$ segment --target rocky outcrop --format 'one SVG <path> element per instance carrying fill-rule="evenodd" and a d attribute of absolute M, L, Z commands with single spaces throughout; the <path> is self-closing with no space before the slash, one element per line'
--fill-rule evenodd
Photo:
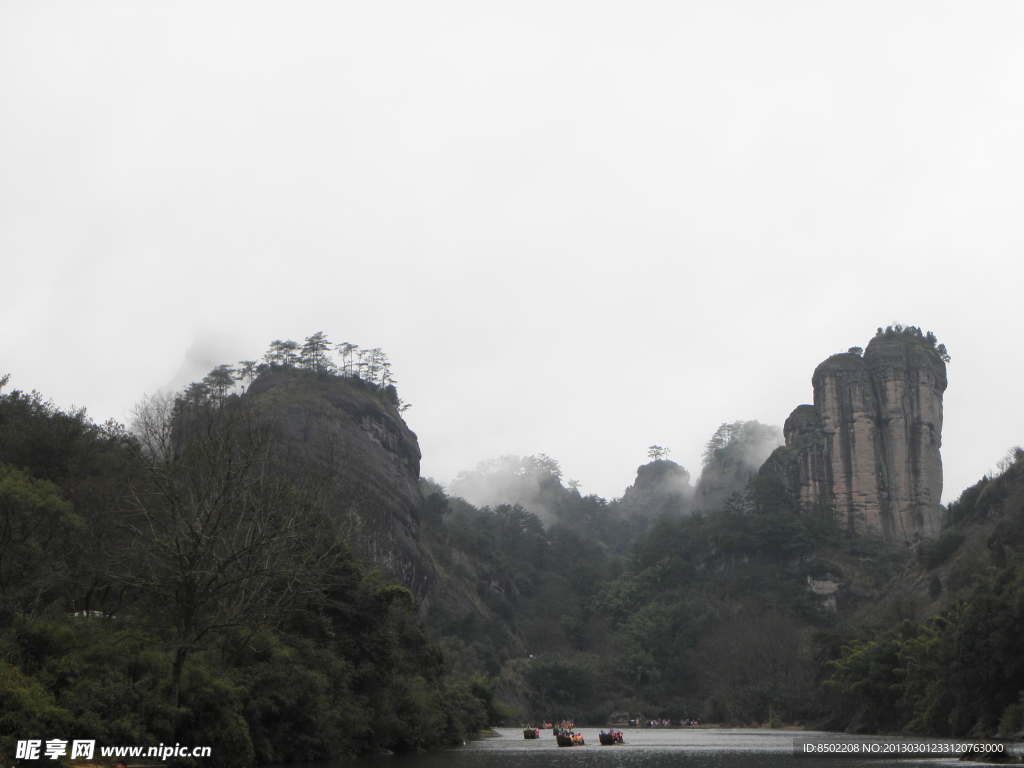
<path fill-rule="evenodd" d="M 620 502 L 620 510 L 627 516 L 641 515 L 652 518 L 665 514 L 682 514 L 688 511 L 689 502 L 693 496 L 694 490 L 690 483 L 690 474 L 685 468 L 673 461 L 661 459 L 638 467 L 636 479 L 633 485 L 626 489 Z"/>
<path fill-rule="evenodd" d="M 379 389 L 359 380 L 286 368 L 266 372 L 255 380 L 244 397 L 278 428 L 283 438 L 282 464 L 289 467 L 297 484 L 324 504 L 336 522 L 340 533 L 359 557 L 379 565 L 384 571 L 423 598 L 433 582 L 434 568 L 419 546 L 419 525 L 423 501 L 418 483 L 420 454 L 417 438 Z"/>
<path fill-rule="evenodd" d="M 800 405 L 785 422 L 785 445 L 773 453 L 759 471 L 780 477 L 804 514 L 832 513 L 849 534 L 907 543 L 937 536 L 940 531 L 942 478 L 941 459 L 942 396 L 947 384 L 943 348 L 936 347 L 934 337 L 915 328 L 889 330 L 878 333 L 861 356 L 859 348 L 830 357 L 818 366 L 812 378 L 814 405 Z"/>
<path fill-rule="evenodd" d="M 775 450 L 760 469 L 760 473 L 772 474 L 780 478 L 803 512 L 818 511 L 823 505 L 830 510 L 835 508 L 832 502 L 832 481 L 831 462 L 827 451 L 821 416 L 813 405 L 799 405 L 785 421 L 783 432 L 785 445 Z"/>
<path fill-rule="evenodd" d="M 758 470 L 774 449 L 784 441 L 778 426 L 763 424 L 753 420 L 722 424 L 708 443 L 704 457 L 704 462 L 691 507 L 694 512 L 711 513 L 721 510 L 733 494 L 742 493 L 751 477 L 757 474 Z"/>

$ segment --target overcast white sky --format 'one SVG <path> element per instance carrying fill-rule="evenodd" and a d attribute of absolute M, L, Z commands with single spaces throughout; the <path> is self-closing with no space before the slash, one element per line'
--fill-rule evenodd
<path fill-rule="evenodd" d="M 195 3 L 0 2 L 0 374 L 11 373 L 10 388 L 36 389 L 61 406 L 86 406 L 95 420 L 122 419 L 141 395 L 201 378 L 215 364 L 260 356 L 273 338 L 301 339 L 315 332 L 388 352 L 423 453 L 422 473 L 444 482 L 496 455 L 548 453 L 589 493 L 619 497 L 655 442 L 697 476 L 703 444 L 721 422 L 750 418 L 777 424 L 811 396 L 811 371 L 827 355 L 869 342 L 876 327 L 896 321 L 934 331 L 951 353 L 943 438 L 947 502 L 1024 439 L 1020 349 L 1024 227 L 1024 3 L 911 2 L 416 2 Z"/>

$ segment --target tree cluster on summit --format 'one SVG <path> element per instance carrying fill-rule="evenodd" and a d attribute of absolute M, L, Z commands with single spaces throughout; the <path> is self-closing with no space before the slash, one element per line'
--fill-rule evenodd
<path fill-rule="evenodd" d="M 909 326 L 905 327 L 897 323 L 884 328 L 878 327 L 873 340 L 892 341 L 898 339 L 915 339 L 933 351 L 945 363 L 949 363 L 951 359 L 944 344 L 938 344 L 936 336 L 930 331 L 924 332 L 918 326 Z M 854 346 L 847 349 L 847 354 L 852 354 L 860 357 L 864 357 L 864 347 Z"/>
<path fill-rule="evenodd" d="M 897 323 L 884 328 L 878 327 L 874 339 L 883 339 L 889 341 L 899 338 L 914 338 L 919 340 L 934 351 L 944 363 L 949 363 L 951 359 L 944 344 L 937 343 L 937 338 L 932 331 L 925 332 L 918 326 L 905 326 Z"/>
<path fill-rule="evenodd" d="M 397 383 L 391 375 L 391 364 L 382 348 L 361 349 L 358 345 L 347 342 L 332 344 L 322 330 L 306 338 L 303 344 L 290 340 L 274 339 L 260 360 L 242 360 L 235 365 L 223 364 L 216 367 L 200 382 L 192 382 L 183 392 L 179 399 L 184 404 L 197 404 L 211 399 L 218 400 L 225 398 L 238 383 L 251 384 L 262 372 L 278 367 L 304 369 L 319 373 L 358 379 L 381 390 L 393 390 Z M 394 399 L 400 412 L 407 410 L 411 405 L 402 402 L 395 391 Z M 341 360 L 337 363 L 331 359 L 332 348 Z"/>

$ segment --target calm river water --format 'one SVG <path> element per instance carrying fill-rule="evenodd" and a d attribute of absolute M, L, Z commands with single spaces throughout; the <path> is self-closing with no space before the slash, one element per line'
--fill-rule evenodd
<path fill-rule="evenodd" d="M 543 731 L 540 740 L 525 740 L 521 729 L 498 729 L 499 736 L 472 742 L 467 746 L 435 753 L 381 757 L 359 761 L 356 765 L 377 768 L 667 768 L 831 768 L 848 768 L 893 766 L 939 768 L 965 765 L 954 756 L 923 759 L 915 757 L 849 757 L 842 759 L 815 757 L 794 757 L 794 739 L 802 739 L 832 742 L 881 742 L 884 749 L 893 749 L 892 745 L 900 742 L 933 745 L 933 749 L 950 751 L 945 740 L 872 737 L 861 738 L 815 732 L 717 729 L 625 729 L 625 745 L 599 746 L 597 728 L 581 728 L 588 745 L 581 747 L 558 748 L 550 731 Z M 352 768 L 353 763 L 342 764 Z"/>

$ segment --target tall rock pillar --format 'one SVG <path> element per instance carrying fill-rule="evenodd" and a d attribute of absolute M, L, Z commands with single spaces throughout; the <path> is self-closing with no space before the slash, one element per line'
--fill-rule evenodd
<path fill-rule="evenodd" d="M 947 385 L 945 365 L 927 346 L 915 339 L 887 338 L 883 336 L 872 340 L 865 351 L 864 360 L 871 374 L 878 406 L 881 444 L 889 513 L 894 539 L 907 541 L 938 536 L 941 524 L 942 463 L 940 453 L 942 421 L 942 397 Z"/>
<path fill-rule="evenodd" d="M 878 409 L 872 381 L 867 365 L 860 356 L 851 353 L 833 356 L 818 366 L 813 375 L 814 408 L 820 414 L 826 454 L 831 471 L 834 508 L 838 518 L 851 534 L 889 539 L 885 510 L 884 475 L 878 429 Z"/>
<path fill-rule="evenodd" d="M 942 468 L 940 455 L 943 393 L 947 385 L 944 348 L 918 328 L 880 330 L 861 356 L 859 349 L 832 356 L 817 367 L 812 378 L 814 405 L 800 405 L 786 422 L 786 445 L 772 454 L 759 471 L 780 477 L 805 515 L 832 510 L 839 524 L 852 535 L 909 543 L 938 536 L 941 525 Z"/>

